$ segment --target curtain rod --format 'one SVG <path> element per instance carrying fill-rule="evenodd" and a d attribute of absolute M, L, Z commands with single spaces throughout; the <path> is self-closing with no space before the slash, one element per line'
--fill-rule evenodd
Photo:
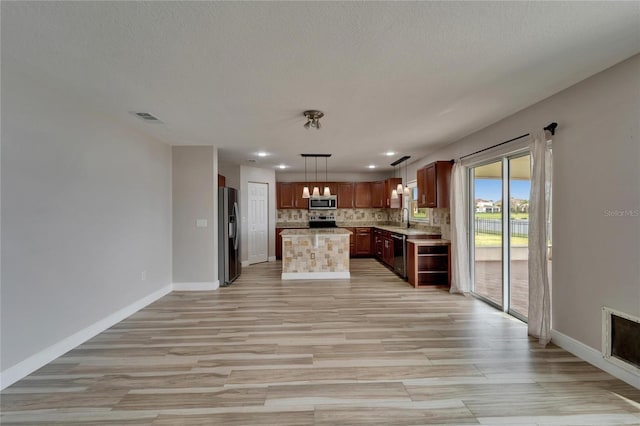
<path fill-rule="evenodd" d="M 525 137 L 530 136 L 530 133 L 527 133 L 511 139 L 494 145 L 466 155 L 459 158 L 462 159 L 480 153 L 499 146 L 518 140 Z M 556 122 L 552 122 L 547 126 L 542 129 L 548 131 L 553 135 L 555 135 L 555 131 L 558 125 Z"/>

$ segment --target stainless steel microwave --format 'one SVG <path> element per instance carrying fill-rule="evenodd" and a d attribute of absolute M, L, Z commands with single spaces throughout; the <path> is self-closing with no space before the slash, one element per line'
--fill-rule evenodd
<path fill-rule="evenodd" d="M 309 198 L 309 210 L 330 210 L 337 209 L 337 196 L 327 196 L 329 197 L 321 196 L 323 197 Z"/>

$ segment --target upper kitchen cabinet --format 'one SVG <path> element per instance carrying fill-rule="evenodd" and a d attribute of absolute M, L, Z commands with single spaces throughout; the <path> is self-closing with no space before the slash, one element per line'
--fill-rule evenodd
<path fill-rule="evenodd" d="M 294 207 L 297 209 L 308 209 L 309 205 L 309 199 L 303 197 L 303 189 L 308 184 L 301 182 L 296 182 L 294 186 L 294 195 L 293 193 L 294 201 Z M 312 191 L 313 188 L 310 184 L 309 190 Z"/>
<path fill-rule="evenodd" d="M 403 195 L 401 194 L 396 198 L 391 198 L 391 194 L 393 190 L 397 188 L 397 185 L 402 183 L 402 178 L 390 178 L 385 181 L 385 195 L 384 193 L 385 201 L 385 208 L 398 208 L 402 207 L 402 201 Z"/>
<path fill-rule="evenodd" d="M 418 208 L 449 208 L 449 193 L 452 163 L 449 161 L 436 161 L 425 166 L 417 171 L 418 203 Z"/>
<path fill-rule="evenodd" d="M 277 200 L 277 209 L 291 209 L 296 208 L 295 203 L 295 193 L 296 183 L 290 182 L 278 182 L 276 186 Z"/>
<path fill-rule="evenodd" d="M 372 186 L 371 182 L 356 182 L 354 191 L 355 195 L 354 200 L 354 207 L 359 208 L 372 208 Z"/>
<path fill-rule="evenodd" d="M 341 182 L 337 184 L 337 208 L 354 208 L 354 183 L 348 182 Z"/>
<path fill-rule="evenodd" d="M 371 208 L 385 208 L 385 181 L 378 181 L 376 182 L 371 182 Z"/>

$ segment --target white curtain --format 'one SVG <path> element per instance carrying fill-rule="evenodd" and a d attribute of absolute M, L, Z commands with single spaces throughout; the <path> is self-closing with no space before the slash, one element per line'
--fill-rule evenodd
<path fill-rule="evenodd" d="M 529 233 L 528 246 L 529 254 L 528 267 L 529 287 L 528 334 L 538 338 L 541 344 L 546 345 L 551 339 L 550 289 L 547 252 L 550 230 L 552 163 L 551 151 L 548 147 L 546 133 L 543 129 L 533 134 L 530 140 L 531 166 L 531 179 L 529 221 Z"/>
<path fill-rule="evenodd" d="M 467 214 L 468 202 L 465 193 L 466 167 L 462 166 L 458 162 L 453 165 L 451 181 L 450 196 L 451 236 L 451 260 L 452 276 L 450 292 L 465 294 L 471 292 L 471 287 L 469 255 L 468 218 Z"/>

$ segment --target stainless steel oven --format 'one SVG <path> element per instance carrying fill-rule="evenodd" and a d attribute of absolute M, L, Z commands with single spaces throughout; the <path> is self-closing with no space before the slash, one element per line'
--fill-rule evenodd
<path fill-rule="evenodd" d="M 337 196 L 327 196 L 329 197 L 321 196 L 323 197 L 309 198 L 309 210 L 333 210 L 337 209 Z"/>
<path fill-rule="evenodd" d="M 401 277 L 407 279 L 406 266 L 406 235 L 393 233 L 392 235 L 393 241 L 394 267 L 395 272 Z"/>

